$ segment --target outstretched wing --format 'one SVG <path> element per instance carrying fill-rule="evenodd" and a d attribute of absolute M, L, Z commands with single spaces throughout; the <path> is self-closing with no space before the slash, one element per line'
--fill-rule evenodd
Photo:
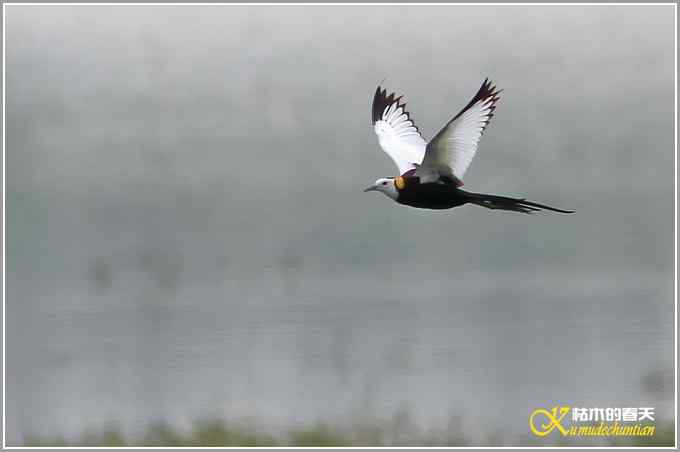
<path fill-rule="evenodd" d="M 487 77 L 477 93 L 472 99 L 429 143 L 422 163 L 423 170 L 435 171 L 444 176 L 454 176 L 460 181 L 476 153 L 479 141 L 495 110 L 499 92 Z"/>
<path fill-rule="evenodd" d="M 396 97 L 394 93 L 388 96 L 386 91 L 378 86 L 373 99 L 372 112 L 373 125 L 381 147 L 393 160 L 397 166 L 400 174 L 412 169 L 421 163 L 425 154 L 427 144 L 420 134 L 409 114 L 405 109 L 405 103 L 400 103 L 402 96 Z"/>

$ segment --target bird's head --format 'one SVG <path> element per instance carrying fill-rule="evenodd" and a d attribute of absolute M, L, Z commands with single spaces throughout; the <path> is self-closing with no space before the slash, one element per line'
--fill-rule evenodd
<path fill-rule="evenodd" d="M 396 200 L 398 196 L 398 192 L 394 182 L 394 178 L 380 178 L 375 181 L 375 183 L 365 189 L 364 192 L 374 191 L 378 191 L 383 193 L 394 200 Z"/>

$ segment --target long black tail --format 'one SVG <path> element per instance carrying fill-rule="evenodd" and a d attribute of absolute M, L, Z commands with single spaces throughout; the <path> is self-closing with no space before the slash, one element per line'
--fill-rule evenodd
<path fill-rule="evenodd" d="M 528 201 L 523 199 L 484 194 L 465 192 L 469 197 L 469 202 L 486 208 L 512 211 L 530 214 L 537 211 L 548 210 L 561 213 L 572 213 L 575 211 L 564 210 Z"/>

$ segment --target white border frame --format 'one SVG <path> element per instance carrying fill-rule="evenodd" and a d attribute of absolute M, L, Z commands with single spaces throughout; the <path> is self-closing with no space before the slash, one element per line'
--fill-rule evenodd
<path fill-rule="evenodd" d="M 2 40 L 2 195 L 2 362 L 2 449 L 78 449 L 91 450 L 128 449 L 137 450 L 141 449 L 182 450 L 205 449 L 235 449 L 240 450 L 263 449 L 406 449 L 414 450 L 425 449 L 637 449 L 641 447 L 627 446 L 509 446 L 486 447 L 482 446 L 461 447 L 424 447 L 398 446 L 364 447 L 360 446 L 344 447 L 291 447 L 287 446 L 273 447 L 140 447 L 133 446 L 117 447 L 44 447 L 6 446 L 6 388 L 5 384 L 6 354 L 5 302 L 6 290 L 6 224 L 5 220 L 6 200 L 6 165 L 5 152 L 6 148 L 5 79 L 6 69 L 5 50 L 6 6 L 98 6 L 102 5 L 115 6 L 211 6 L 332 6 L 674 6 L 674 79 L 675 83 L 674 104 L 675 133 L 674 138 L 674 321 L 674 422 L 674 446 L 664 446 L 644 447 L 644 449 L 674 449 L 678 446 L 677 385 L 678 376 L 677 371 L 677 329 L 678 325 L 677 296 L 678 292 L 677 271 L 677 206 L 678 202 L 677 181 L 677 126 L 678 122 L 677 107 L 678 84 L 677 73 L 677 20 L 678 6 L 677 2 L 629 3 L 529 3 L 524 2 L 506 3 L 411 3 L 376 2 L 364 3 L 309 3 L 301 2 L 273 3 L 269 2 L 257 3 L 116 3 L 109 2 L 101 3 L 76 3 L 72 2 L 56 3 L 11 3 L 2 4 L 3 35 Z"/>

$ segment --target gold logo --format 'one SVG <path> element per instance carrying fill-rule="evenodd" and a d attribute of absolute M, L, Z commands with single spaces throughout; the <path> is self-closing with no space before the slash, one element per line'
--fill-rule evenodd
<path fill-rule="evenodd" d="M 656 432 L 654 407 L 577 407 L 556 405 L 550 409 L 540 408 L 533 411 L 528 420 L 531 432 L 538 437 L 544 437 L 557 429 L 562 436 L 577 437 L 606 436 L 653 436 Z M 571 411 L 570 418 L 564 419 Z"/>
<path fill-rule="evenodd" d="M 394 183 L 397 189 L 402 190 L 404 189 L 406 185 L 406 181 L 405 180 L 402 176 L 399 176 L 394 179 Z"/>
<path fill-rule="evenodd" d="M 549 411 L 546 409 L 537 409 L 533 411 L 529 418 L 529 423 L 532 433 L 538 436 L 545 436 L 551 433 L 556 427 L 563 435 L 567 435 L 567 431 L 561 424 L 561 422 L 570 411 L 570 407 L 566 406 L 555 406 Z M 539 419 L 540 424 L 537 427 L 536 420 L 537 416 L 542 417 L 542 423 Z"/>

